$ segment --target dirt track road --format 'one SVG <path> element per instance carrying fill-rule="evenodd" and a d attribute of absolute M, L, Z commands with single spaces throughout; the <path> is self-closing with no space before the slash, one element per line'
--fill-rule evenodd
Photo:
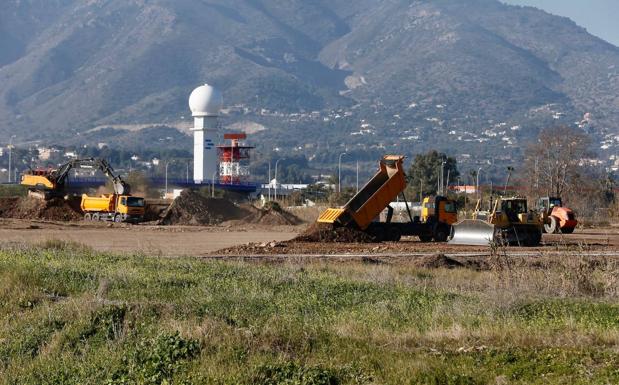
<path fill-rule="evenodd" d="M 279 243 L 293 238 L 304 228 L 292 226 L 230 226 L 208 227 L 128 225 L 34 221 L 7 219 L 0 219 L 0 243 L 39 243 L 49 240 L 62 240 L 82 243 L 97 250 L 124 253 L 144 253 L 150 255 L 173 256 L 207 256 L 213 258 L 297 256 L 323 256 L 337 258 L 341 256 L 383 256 L 426 255 L 437 253 L 458 255 L 464 253 L 480 255 L 488 252 L 488 247 L 466 246 L 419 242 L 416 238 L 405 239 L 401 242 L 376 244 L 350 243 Z M 510 253 L 545 253 L 588 252 L 608 255 L 619 252 L 619 227 L 579 230 L 573 235 L 544 235 L 542 246 L 533 248 L 510 248 Z"/>
<path fill-rule="evenodd" d="M 88 224 L 24 221 L 17 220 L 0 220 L 0 243 L 22 243 L 35 244 L 50 240 L 58 240 L 78 242 L 100 251 L 109 251 L 121 253 L 134 253 L 141 252 L 151 255 L 174 256 L 199 256 L 211 253 L 217 250 L 251 242 L 257 242 L 284 241 L 293 238 L 297 233 L 294 227 L 257 228 L 221 227 L 198 227 L 122 226 L 114 225 L 110 228 L 105 224 Z"/>

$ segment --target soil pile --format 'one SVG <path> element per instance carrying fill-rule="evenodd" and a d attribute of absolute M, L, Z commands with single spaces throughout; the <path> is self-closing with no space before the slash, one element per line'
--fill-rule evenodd
<path fill-rule="evenodd" d="M 37 219 L 55 221 L 76 221 L 82 219 L 82 212 L 80 208 L 80 199 L 75 199 L 65 200 L 61 198 L 55 198 L 46 201 L 41 199 L 30 197 L 14 197 L 10 198 L 0 198 L 0 217 L 22 219 Z"/>
<path fill-rule="evenodd" d="M 157 221 L 161 219 L 166 210 L 170 205 L 170 201 L 157 199 L 145 199 L 145 208 L 144 221 L 146 222 Z"/>
<path fill-rule="evenodd" d="M 455 268 L 464 267 L 462 263 L 454 259 L 448 257 L 443 254 L 434 254 L 434 255 L 422 257 L 415 261 L 415 266 L 419 267 L 431 269 L 438 268 L 444 268 L 451 269 Z"/>
<path fill-rule="evenodd" d="M 302 223 L 302 220 L 293 214 L 285 210 L 276 202 L 269 202 L 262 209 L 258 209 L 256 213 L 254 213 L 249 222 L 252 223 L 276 226 L 279 225 L 298 225 Z"/>
<path fill-rule="evenodd" d="M 196 192 L 191 190 L 184 190 L 172 203 L 165 211 L 158 223 L 162 225 L 214 225 L 231 220 L 237 220 L 245 218 L 252 213 L 236 205 L 229 200 L 218 198 L 207 198 Z"/>
<path fill-rule="evenodd" d="M 376 242 L 374 238 L 365 232 L 355 229 L 342 227 L 336 228 L 329 224 L 324 224 L 316 223 L 311 226 L 293 240 L 297 242 L 320 242 L 343 243 L 371 243 Z"/>

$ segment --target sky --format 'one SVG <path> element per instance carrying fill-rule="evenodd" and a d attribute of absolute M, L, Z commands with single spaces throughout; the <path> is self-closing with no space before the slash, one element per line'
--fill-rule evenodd
<path fill-rule="evenodd" d="M 571 18 L 575 22 L 588 30 L 588 32 L 601 38 L 619 47 L 619 0 L 503 0 L 504 3 L 519 5 L 525 5 L 534 6 L 550 13 Z"/>

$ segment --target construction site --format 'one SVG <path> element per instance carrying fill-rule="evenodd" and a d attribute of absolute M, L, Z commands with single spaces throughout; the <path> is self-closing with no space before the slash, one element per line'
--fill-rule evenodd
<path fill-rule="evenodd" d="M 103 158 L 76 158 L 56 167 L 32 168 L 21 175 L 19 183 L 28 196 L 0 198 L 1 233 L 5 242 L 30 242 L 51 239 L 80 242 L 97 249 L 125 252 L 146 252 L 169 256 L 196 256 L 213 258 L 303 256 L 337 257 L 409 257 L 440 254 L 484 256 L 499 249 L 515 254 L 535 256 L 543 252 L 564 253 L 582 247 L 594 255 L 616 256 L 619 242 L 619 228 L 610 226 L 588 229 L 579 224 L 577 214 L 563 203 L 561 197 L 528 197 L 506 194 L 513 167 L 509 169 L 504 192 L 497 191 L 485 196 L 477 195 L 471 207 L 462 206 L 462 201 L 448 190 L 441 170 L 436 194 L 420 196 L 420 202 L 414 203 L 405 195 L 408 185 L 404 155 L 384 155 L 371 175 L 344 204 L 331 207 L 318 205 L 289 206 L 268 187 L 268 193 L 250 178 L 250 163 L 253 146 L 244 143 L 246 133 L 219 132 L 218 118 L 223 105 L 222 93 L 208 84 L 194 89 L 189 98 L 189 106 L 194 118 L 194 162 L 193 179 L 180 182 L 170 180 L 170 185 L 178 187 L 170 197 L 166 176 L 164 199 L 148 199 L 138 192 Z M 84 171 L 103 176 L 97 184 L 86 185 L 74 176 Z"/>
<path fill-rule="evenodd" d="M 604 223 L 592 221 L 556 194 L 519 194 L 507 189 L 514 168 L 509 167 L 504 186 L 473 194 L 450 189 L 449 176 L 432 164 L 431 172 L 439 175 L 431 193 L 410 193 L 417 164 L 401 154 L 383 154 L 365 174 L 370 177 L 342 193 L 341 181 L 325 187 L 320 200 L 292 199 L 278 189 L 277 174 L 265 184 L 251 179 L 251 146 L 244 132 L 217 132 L 221 97 L 211 86 L 200 86 L 189 99 L 194 120 L 194 173 L 190 181 L 188 164 L 185 179 L 150 180 L 150 191 L 103 158 L 77 156 L 61 164 L 25 170 L 13 185 L 4 186 L 0 204 L 0 384 L 104 383 L 109 384 L 235 383 L 244 384 L 440 384 L 587 383 L 594 375 L 602 383 L 617 383 L 619 235 L 619 226 L 606 214 Z"/>
<path fill-rule="evenodd" d="M 451 198 L 440 196 L 427 196 L 419 207 L 407 207 L 394 216 L 393 202 L 399 197 L 403 198 L 406 182 L 403 166 L 404 157 L 389 155 L 380 160 L 376 174 L 342 207 L 284 207 L 275 201 L 232 200 L 227 198 L 214 198 L 186 188 L 174 200 L 148 199 L 132 195 L 130 186 L 106 163 L 100 160 L 88 159 L 71 162 L 72 167 L 99 167 L 110 177 L 112 192 L 96 196 L 68 194 L 58 170 L 45 175 L 36 172 L 23 178 L 21 182 L 29 188 L 29 196 L 0 198 L 0 232 L 4 243 L 34 243 L 52 239 L 84 243 L 98 250 L 131 253 L 139 252 L 169 256 L 191 256 L 213 258 L 263 258 L 308 257 L 358 259 L 369 257 L 401 261 L 418 257 L 443 254 L 461 258 L 483 258 L 499 249 L 511 254 L 532 256 L 553 254 L 564 256 L 572 252 L 585 251 L 593 256 L 619 256 L 619 227 L 577 228 L 577 221 L 571 210 L 561 207 L 561 201 L 545 202 L 547 209 L 527 209 L 527 199 L 516 197 L 495 197 L 489 206 L 492 211 L 483 211 L 481 201 L 472 213 L 462 213 Z"/>

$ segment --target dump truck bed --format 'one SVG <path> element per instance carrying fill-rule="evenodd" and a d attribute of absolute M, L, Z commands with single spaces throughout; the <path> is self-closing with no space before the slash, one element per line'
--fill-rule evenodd
<path fill-rule="evenodd" d="M 380 162 L 380 169 L 353 198 L 340 209 L 328 209 L 319 216 L 318 222 L 345 225 L 350 225 L 353 221 L 359 229 L 365 230 L 378 215 L 405 189 L 406 185 L 405 175 L 402 166 L 403 161 L 405 157 L 398 155 L 386 155 Z"/>

